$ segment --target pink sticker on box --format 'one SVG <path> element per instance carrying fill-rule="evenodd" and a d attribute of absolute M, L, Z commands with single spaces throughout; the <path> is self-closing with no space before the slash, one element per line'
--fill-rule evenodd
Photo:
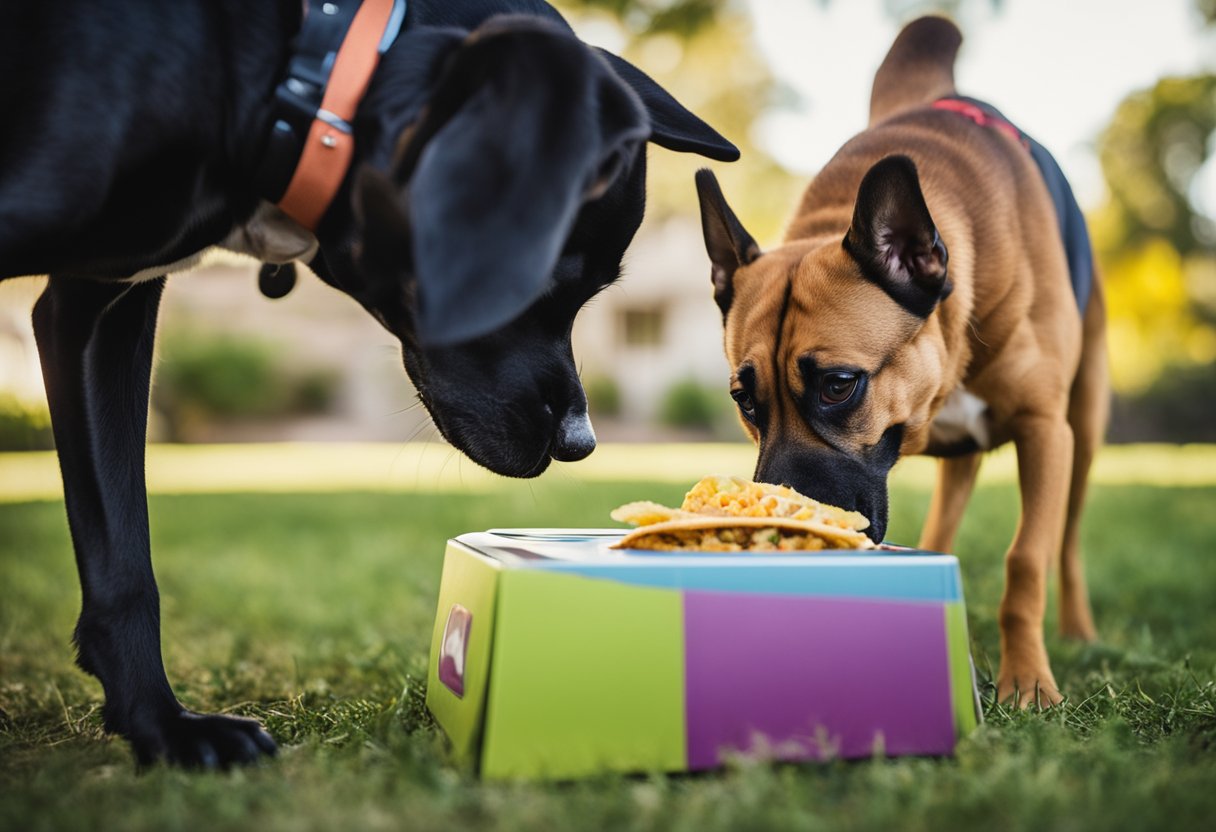
<path fill-rule="evenodd" d="M 449 612 L 440 647 L 438 663 L 438 677 L 441 683 L 458 697 L 462 697 L 465 691 L 464 682 L 468 637 L 472 616 L 468 610 L 459 604 L 453 604 Z"/>

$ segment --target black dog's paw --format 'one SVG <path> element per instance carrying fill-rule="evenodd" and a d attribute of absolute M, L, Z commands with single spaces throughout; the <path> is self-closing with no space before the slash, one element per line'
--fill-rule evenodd
<path fill-rule="evenodd" d="M 213 770 L 254 763 L 277 752 L 276 743 L 257 721 L 245 718 L 194 713 L 185 709 L 158 719 L 152 724 L 130 733 L 128 737 L 141 767 L 161 762 L 188 768 Z"/>

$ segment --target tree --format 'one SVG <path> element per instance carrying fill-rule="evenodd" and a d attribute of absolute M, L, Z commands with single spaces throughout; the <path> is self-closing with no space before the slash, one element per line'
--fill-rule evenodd
<path fill-rule="evenodd" d="M 1210 154 L 1209 139 L 1216 130 L 1216 75 L 1209 74 L 1192 77 L 1160 79 L 1152 88 L 1134 93 L 1123 101 L 1099 141 L 1099 155 L 1111 194 L 1113 217 L 1121 242 L 1128 247 L 1139 246 L 1155 238 L 1164 238 L 1183 256 L 1210 250 L 1216 245 L 1216 221 L 1202 214 L 1194 202 L 1191 184 Z"/>
<path fill-rule="evenodd" d="M 1196 205 L 1195 177 L 1210 156 L 1216 131 L 1216 75 L 1206 74 L 1189 78 L 1163 78 L 1150 88 L 1132 93 L 1122 102 L 1098 141 L 1099 157 L 1110 195 L 1107 204 L 1092 216 L 1095 246 L 1108 286 L 1116 385 L 1130 392 L 1143 390 L 1169 365 L 1208 364 L 1216 360 L 1216 223 Z"/>
<path fill-rule="evenodd" d="M 788 218 L 804 182 L 781 167 L 765 150 L 751 141 L 752 126 L 765 111 L 778 104 L 789 94 L 779 86 L 751 38 L 749 19 L 739 4 L 730 0 L 556 0 L 556 4 L 578 29 L 593 22 L 610 24 L 618 29 L 625 44 L 620 53 L 653 76 L 682 103 L 713 126 L 739 147 L 743 155 L 738 162 L 720 165 L 693 155 L 654 151 L 649 154 L 647 217 L 659 221 L 674 215 L 696 214 L 696 200 L 693 178 L 696 169 L 711 163 L 736 209 L 759 240 L 776 239 Z"/>
<path fill-rule="evenodd" d="M 673 35 L 685 40 L 719 23 L 725 11 L 727 0 L 563 0 L 558 0 L 557 5 L 576 11 L 597 11 L 606 13 L 619 20 L 632 37 L 646 37 L 660 35 Z"/>

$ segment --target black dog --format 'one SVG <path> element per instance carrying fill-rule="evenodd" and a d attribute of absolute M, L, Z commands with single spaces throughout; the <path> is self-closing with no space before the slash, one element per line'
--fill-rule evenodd
<path fill-rule="evenodd" d="M 161 661 L 158 594 L 151 567 L 143 467 L 147 405 L 157 310 L 165 279 L 210 246 L 225 245 L 277 263 L 306 258 L 320 278 L 353 297 L 402 342 L 406 369 L 444 436 L 480 464 L 505 475 L 537 476 L 551 459 L 580 460 L 595 446 L 569 343 L 573 318 L 589 297 L 614 280 L 644 209 L 645 141 L 722 160 L 736 159 L 737 150 L 626 61 L 583 45 L 554 10 L 538 0 L 418 0 L 392 3 L 370 82 L 347 120 L 320 106 L 333 53 L 351 22 L 353 0 L 319 3 L 225 0 L 64 0 L 9 5 L 0 35 L 0 237 L 0 278 L 49 273 L 51 277 L 33 312 L 84 599 L 76 634 L 80 666 L 103 682 L 105 727 L 129 739 L 139 760 L 222 767 L 274 752 L 273 740 L 253 721 L 187 712 L 172 693 Z M 354 143 L 349 167 L 315 225 L 269 206 L 293 188 L 292 170 L 307 149 L 310 119 L 326 149 Z"/>

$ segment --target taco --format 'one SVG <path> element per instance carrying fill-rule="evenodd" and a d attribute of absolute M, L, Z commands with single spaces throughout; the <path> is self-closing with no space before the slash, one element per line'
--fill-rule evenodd
<path fill-rule="evenodd" d="M 874 545 L 864 533 L 811 520 L 796 520 L 780 518 L 707 516 L 695 516 L 690 518 L 669 520 L 641 526 L 613 544 L 611 548 L 665 551 L 683 551 L 692 550 L 722 552 L 797 551 L 813 551 L 831 549 L 870 549 Z"/>
<path fill-rule="evenodd" d="M 710 475 L 699 481 L 686 495 L 681 507 L 681 511 L 704 515 L 767 517 L 779 517 L 802 520 L 813 520 L 829 525 L 861 531 L 869 526 L 869 521 L 860 513 L 846 510 L 822 503 L 801 494 L 788 486 L 754 482 L 738 477 Z"/>
<path fill-rule="evenodd" d="M 671 551 L 680 550 L 727 551 L 795 551 L 872 548 L 873 544 L 862 531 L 870 524 L 861 514 L 820 503 L 787 487 L 752 482 L 741 478 L 711 475 L 694 485 L 678 509 L 646 501 L 625 504 L 612 512 L 612 519 L 640 526 L 612 547 Z"/>

